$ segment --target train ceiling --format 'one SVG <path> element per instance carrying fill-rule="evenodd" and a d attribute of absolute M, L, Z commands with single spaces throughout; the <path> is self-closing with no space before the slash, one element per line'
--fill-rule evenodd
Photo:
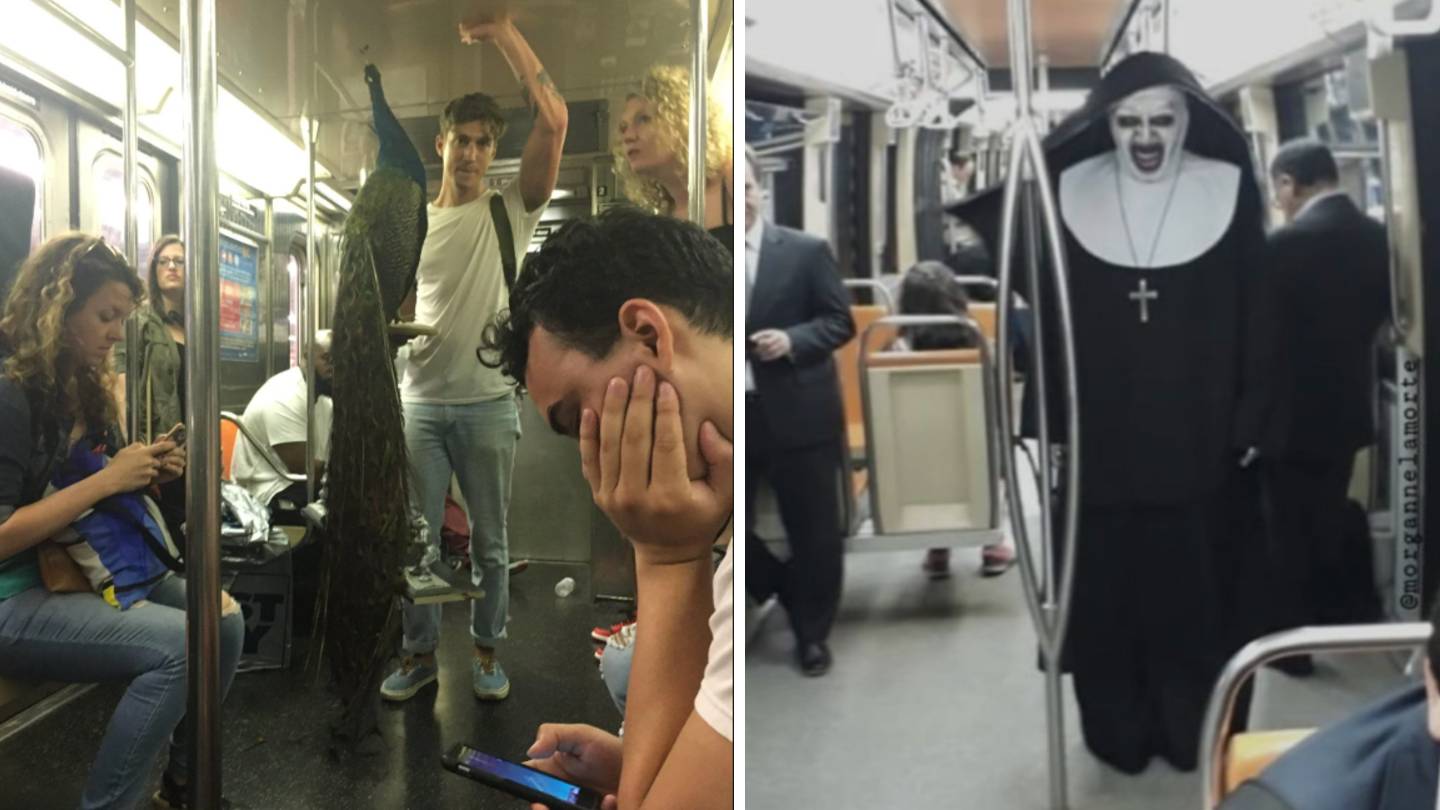
<path fill-rule="evenodd" d="M 1092 68 L 1098 66 L 1103 50 L 1108 46 L 1133 0 L 1030 0 L 1032 7 L 1031 16 L 1036 55 L 1047 55 L 1052 66 L 1059 68 Z M 934 0 L 935 4 L 993 70 L 1009 68 L 1010 53 L 1008 43 L 1007 0 Z"/>
<path fill-rule="evenodd" d="M 298 137 L 307 95 L 308 68 L 313 54 L 317 91 L 310 111 L 322 123 L 318 146 L 322 159 L 343 175 L 353 174 L 357 151 L 372 151 L 364 125 L 369 119 L 369 101 L 361 69 L 373 61 L 383 72 L 388 101 L 402 119 L 436 115 L 448 99 L 477 89 L 494 95 L 503 107 L 522 107 L 519 88 L 499 51 L 492 45 L 467 46 L 458 41 L 457 22 L 474 13 L 510 13 L 567 100 L 619 100 L 636 87 L 649 66 L 659 64 L 690 65 L 690 0 L 217 0 L 219 68 L 234 90 Z M 711 75 L 731 32 L 734 0 L 709 0 Z M 177 0 L 138 0 L 140 11 L 177 42 L 179 31 Z"/>

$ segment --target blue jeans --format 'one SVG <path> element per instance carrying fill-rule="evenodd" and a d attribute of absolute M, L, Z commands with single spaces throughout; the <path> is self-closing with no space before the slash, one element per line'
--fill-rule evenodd
<path fill-rule="evenodd" d="M 182 783 L 189 780 L 188 746 L 182 721 L 187 701 L 185 579 L 171 575 L 155 587 L 148 600 L 122 612 L 91 593 L 53 594 L 38 586 L 0 602 L 0 675 L 28 680 L 79 682 L 129 681 L 130 685 L 113 713 L 85 785 L 81 808 L 127 809 L 140 805 L 155 759 L 169 737 L 170 745 L 169 773 Z M 244 634 L 244 617 L 238 612 L 222 617 L 220 631 L 221 694 L 228 692 L 241 652 Z"/>
<path fill-rule="evenodd" d="M 628 692 L 628 684 L 635 646 L 634 641 L 622 648 L 608 643 L 602 652 L 601 671 L 602 679 L 623 720 L 625 715 Z"/>
<path fill-rule="evenodd" d="M 411 491 L 427 524 L 429 542 L 440 547 L 445 499 L 453 473 L 457 478 L 469 515 L 472 583 L 484 589 L 484 598 L 471 602 L 471 633 L 475 645 L 494 648 L 506 635 L 509 554 L 506 524 L 516 446 L 521 431 L 516 398 L 508 395 L 500 399 L 461 405 L 434 405 L 405 402 L 405 436 L 411 467 Z M 437 604 L 405 604 L 403 612 L 404 652 L 411 655 L 432 653 L 438 647 L 442 607 Z"/>

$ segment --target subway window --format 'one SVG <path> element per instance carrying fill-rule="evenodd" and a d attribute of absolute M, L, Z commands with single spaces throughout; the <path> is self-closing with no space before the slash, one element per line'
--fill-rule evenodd
<path fill-rule="evenodd" d="M 35 184 L 35 209 L 30 241 L 32 249 L 38 245 L 43 237 L 44 155 L 40 138 L 35 128 L 20 120 L 0 114 L 0 166 L 27 177 Z"/>
<path fill-rule="evenodd" d="M 118 154 L 105 150 L 96 160 L 93 167 L 97 221 L 101 235 L 112 245 L 124 246 L 125 211 L 124 206 L 125 197 L 122 160 Z M 138 245 L 137 256 L 139 265 L 147 263 L 157 237 L 157 197 L 154 181 L 144 168 L 137 166 L 140 190 L 135 200 L 135 210 Z"/>

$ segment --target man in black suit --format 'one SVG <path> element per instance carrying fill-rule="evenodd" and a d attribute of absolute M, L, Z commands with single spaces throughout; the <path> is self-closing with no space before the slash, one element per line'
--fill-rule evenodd
<path fill-rule="evenodd" d="M 1365 215 L 1338 186 L 1338 168 L 1328 148 L 1316 140 L 1304 139 L 1284 144 L 1270 167 L 1275 199 L 1289 222 L 1268 237 L 1268 286 L 1274 359 L 1259 451 L 1270 513 L 1271 546 L 1277 571 L 1277 622 L 1284 627 L 1363 619 L 1370 586 L 1369 544 L 1345 535 L 1347 494 L 1356 452 L 1373 441 L 1374 344 L 1389 311 L 1388 241 L 1384 227 Z"/>
<path fill-rule="evenodd" d="M 761 602 L 777 594 L 788 613 L 797 640 L 801 669 L 813 677 L 827 672 L 832 660 L 826 641 L 839 603 L 843 570 L 843 541 L 840 512 L 844 419 L 834 352 L 855 334 L 849 300 L 827 242 L 762 220 L 758 156 L 747 147 L 746 214 L 747 317 L 746 426 L 747 515 L 752 516 L 756 481 L 763 476 L 775 491 L 791 554 L 788 562 L 777 559 L 750 528 L 747 532 L 747 577 L 749 594 Z"/>

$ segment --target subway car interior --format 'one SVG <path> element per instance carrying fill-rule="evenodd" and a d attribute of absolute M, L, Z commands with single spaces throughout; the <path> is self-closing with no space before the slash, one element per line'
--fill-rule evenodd
<path fill-rule="evenodd" d="M 1424 505 L 1436 489 L 1422 462 L 1434 442 L 1423 381 L 1434 367 L 1425 324 L 1435 295 L 1421 279 L 1437 265 L 1437 143 L 1426 135 L 1440 110 L 1423 87 L 1440 54 L 1440 3 L 1334 0 L 853 0 L 841 18 L 822 0 L 772 0 L 746 8 L 744 135 L 760 157 L 765 217 L 828 241 L 850 292 L 857 336 L 836 354 L 846 420 L 843 587 L 829 643 L 835 666 L 821 678 L 805 678 L 796 666 L 797 640 L 775 600 L 747 602 L 746 766 L 750 807 L 1210 808 L 1266 759 L 1247 761 L 1243 728 L 1290 742 L 1419 677 L 1416 646 L 1427 637 L 1436 561 L 1423 540 Z M 1233 165 L 1256 178 L 1266 232 L 1283 224 L 1269 167 L 1281 144 L 1306 135 L 1330 148 L 1341 189 L 1368 218 L 1387 225 L 1391 294 L 1372 348 L 1374 440 L 1356 454 L 1347 494 L 1359 521 L 1360 577 L 1378 607 L 1355 627 L 1315 627 L 1251 644 L 1264 628 L 1229 643 L 1192 721 L 1199 761 L 1120 769 L 1096 756 L 1060 652 L 1081 629 L 1068 620 L 1099 579 L 1066 566 L 1102 534 L 1078 532 L 1065 491 L 1110 492 L 1078 458 L 1101 458 L 1132 437 L 1083 428 L 1098 410 L 1122 408 L 1133 392 L 1124 380 L 1092 381 L 1098 333 L 1070 312 L 1058 254 L 1085 192 L 1035 181 L 1059 160 L 1091 93 L 1105 93 L 1107 75 L 1135 79 L 1126 64 L 1166 54 L 1193 74 L 1190 127 L 1204 115 L 1245 139 Z M 906 330 L 902 278 L 927 259 L 947 264 L 969 293 L 968 322 L 985 337 L 975 349 L 924 356 L 887 343 Z M 1159 585 L 1113 610 L 1161 616 L 1159 645 L 1173 616 L 1166 591 L 1186 578 L 1177 559 L 1154 570 Z M 759 493 L 755 533 L 777 551 L 787 544 L 775 494 Z M 1018 357 L 1016 323 L 1032 316 L 1049 334 L 1035 339 L 1051 370 Z M 1250 593 L 1268 594 L 1271 584 L 1234 548 L 1217 553 L 1233 579 L 1260 576 Z M 1144 279 L 1115 318 L 1157 321 Z M 1219 610 L 1241 626 L 1254 609 L 1236 590 L 1218 595 Z M 1316 653 L 1308 678 L 1264 664 L 1297 652 Z M 1078 401 L 1084 447 L 1065 447 Z M 1069 297 L 1086 307 L 1081 276 L 1072 275 Z M 949 566 L 935 571 L 933 547 L 949 548 Z M 1037 387 L 1038 419 L 1021 405 Z M 1203 217 L 1186 216 L 1178 230 L 1201 229 Z M 795 47 L 797 29 L 818 34 Z"/>
<path fill-rule="evenodd" d="M 378 157 L 366 65 L 379 69 L 388 103 L 423 161 L 430 200 L 440 188 L 439 115 L 451 99 L 477 90 L 494 96 L 508 124 L 485 179 L 497 187 L 515 181 L 532 116 L 505 56 L 490 43 L 462 43 L 456 26 L 469 15 L 508 17 L 530 45 L 568 106 L 568 130 L 556 185 L 529 251 L 568 220 L 593 216 L 615 203 L 638 200 L 618 171 L 627 102 L 658 68 L 680 77 L 682 94 L 703 74 L 699 121 L 718 104 L 719 121 L 732 119 L 732 0 L 362 0 L 2 0 L 0 15 L 0 167 L 33 187 L 33 210 L 5 192 L 4 217 L 29 224 L 29 249 L 69 230 L 101 236 L 144 277 L 156 244 L 208 222 L 215 261 L 190 253 L 191 275 L 207 271 L 218 286 L 219 323 L 193 318 L 186 339 L 218 342 L 218 368 L 189 371 L 211 386 L 223 416 L 210 425 L 188 425 L 191 445 L 216 435 L 227 472 L 235 444 L 253 440 L 233 423 L 265 382 L 315 355 L 315 333 L 333 323 L 344 222 Z M 411 700 L 378 708 L 379 736 L 340 755 L 330 747 L 338 710 L 314 635 L 316 565 L 304 519 L 263 559 L 225 549 L 209 558 L 246 618 L 238 676 L 215 727 L 224 795 L 244 807 L 515 807 L 520 801 L 442 770 L 441 755 L 461 741 L 521 762 L 540 722 L 576 721 L 618 732 L 623 716 L 598 672 L 599 642 L 634 611 L 633 563 L 628 545 L 593 503 L 579 468 L 576 442 L 555 435 L 533 407 L 522 404 L 508 521 L 510 568 L 508 635 L 500 654 L 515 689 L 504 702 L 481 704 L 469 693 L 468 593 L 450 588 L 443 606 L 440 681 Z M 0 676 L 0 808 L 76 807 L 104 730 L 125 683 L 46 683 Z M 460 550 L 446 555 L 468 581 L 465 507 L 456 484 L 445 525 L 459 533 Z M 209 135 L 209 159 L 185 165 L 191 131 Z M 207 217 L 187 207 L 187 195 L 210 192 L 219 204 Z M 127 408 L 132 417 L 147 407 L 147 391 L 128 383 Z M 193 96 L 182 80 L 187 59 L 202 65 Z M 312 463 L 299 480 L 313 497 L 322 484 Z M 206 49 L 215 66 L 210 97 L 204 94 Z M 691 204 L 691 218 L 705 219 L 705 203 Z M 317 397 L 312 393 L 306 419 L 313 423 Z"/>

